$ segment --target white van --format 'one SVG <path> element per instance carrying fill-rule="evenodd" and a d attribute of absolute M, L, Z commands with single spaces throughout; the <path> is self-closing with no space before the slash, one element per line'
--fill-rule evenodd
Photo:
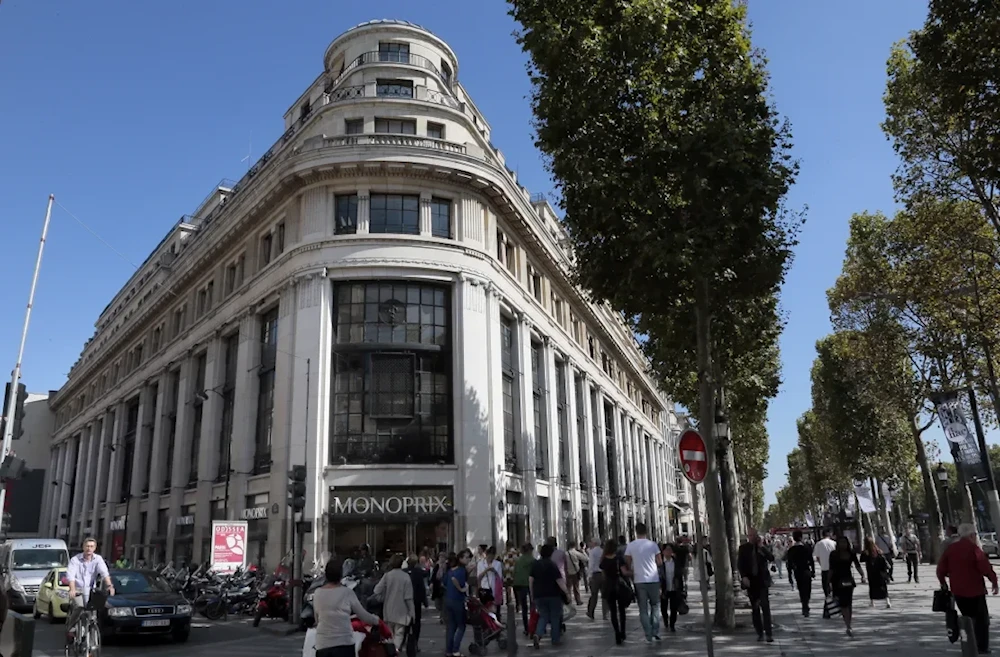
<path fill-rule="evenodd" d="M 11 609 L 22 611 L 31 611 L 42 581 L 53 568 L 68 566 L 69 555 L 66 543 L 61 539 L 34 538 L 32 539 L 9 539 L 0 546 L 0 586 L 6 591 Z"/>

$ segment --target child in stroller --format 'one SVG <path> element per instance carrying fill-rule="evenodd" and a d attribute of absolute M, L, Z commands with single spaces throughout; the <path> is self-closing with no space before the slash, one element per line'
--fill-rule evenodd
<path fill-rule="evenodd" d="M 487 655 L 488 644 L 495 640 L 499 649 L 503 651 L 507 648 L 506 628 L 498 619 L 491 596 L 486 596 L 486 600 L 482 601 L 473 597 L 468 598 L 466 609 L 467 624 L 473 627 L 473 640 L 469 648 L 470 655 Z"/>

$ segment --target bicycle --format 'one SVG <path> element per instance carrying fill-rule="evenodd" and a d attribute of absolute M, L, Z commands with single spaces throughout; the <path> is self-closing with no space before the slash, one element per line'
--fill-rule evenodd
<path fill-rule="evenodd" d="M 101 651 L 101 632 L 99 618 L 100 611 L 106 606 L 107 595 L 98 589 L 91 591 L 89 599 L 76 623 L 74 640 L 66 645 L 65 652 L 65 657 L 100 657 Z M 64 603 L 61 607 L 64 612 L 70 611 L 72 603 Z"/>

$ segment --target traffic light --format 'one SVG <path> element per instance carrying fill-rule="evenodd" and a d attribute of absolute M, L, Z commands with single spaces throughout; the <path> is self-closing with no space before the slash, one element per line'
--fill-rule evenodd
<path fill-rule="evenodd" d="M 306 485 L 305 483 L 307 475 L 306 467 L 302 465 L 297 465 L 292 467 L 288 474 L 289 479 L 288 490 L 289 493 L 288 504 L 291 508 L 293 513 L 303 511 L 306 504 Z"/>
<path fill-rule="evenodd" d="M 26 385 L 19 383 L 17 387 L 17 396 L 14 407 L 13 414 L 12 439 L 19 439 L 23 434 L 23 430 L 22 426 L 24 415 L 24 407 L 27 400 Z M 10 399 L 10 383 L 5 384 L 5 391 L 3 407 L 0 413 L 3 417 L 0 420 L 0 439 L 3 436 L 8 419 L 5 415 L 7 411 L 7 406 Z"/>

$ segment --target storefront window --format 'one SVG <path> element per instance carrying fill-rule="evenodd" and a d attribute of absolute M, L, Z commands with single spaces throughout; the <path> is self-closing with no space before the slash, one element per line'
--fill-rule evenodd
<path fill-rule="evenodd" d="M 449 289 L 442 286 L 384 283 L 347 283 L 338 285 L 335 300 L 335 348 L 332 365 L 333 375 L 331 434 L 331 460 L 332 464 L 355 463 L 451 463 L 451 406 L 450 317 Z"/>
<path fill-rule="evenodd" d="M 431 488 L 423 489 L 372 487 L 348 489 L 339 487 L 331 490 L 330 517 L 330 543 L 336 556 L 343 558 L 355 556 L 361 545 L 369 544 L 371 557 L 384 564 L 391 555 L 418 552 L 423 548 L 446 549 L 451 541 L 451 524 L 454 514 L 453 492 L 451 488 Z"/>

